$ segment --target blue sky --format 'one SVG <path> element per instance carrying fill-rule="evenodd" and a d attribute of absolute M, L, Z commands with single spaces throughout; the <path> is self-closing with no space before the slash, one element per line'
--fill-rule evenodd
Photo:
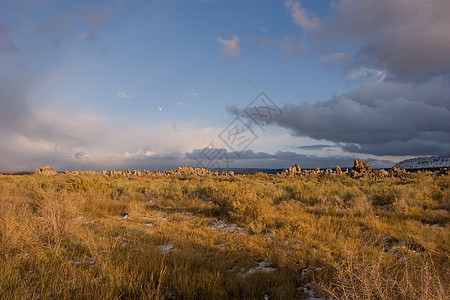
<path fill-rule="evenodd" d="M 311 0 L 261 1 L 202 1 L 198 0 L 172 1 L 65 1 L 37 0 L 9 1 L 0 1 L 0 100 L 0 170 L 31 170 L 46 163 L 60 170 L 69 169 L 136 168 L 153 170 L 172 168 L 182 164 L 212 166 L 284 168 L 296 163 L 304 167 L 332 167 L 336 164 L 347 166 L 356 158 L 368 160 L 376 167 L 388 167 L 401 159 L 423 155 L 444 155 L 450 153 L 449 60 L 450 41 L 448 35 L 450 6 L 446 1 L 387 1 L 361 0 L 315 1 Z M 265 92 L 280 113 L 257 124 L 246 113 L 263 105 L 259 100 L 247 107 L 261 92 Z M 255 138 L 247 145 L 234 146 L 220 137 L 222 132 L 233 129 L 235 124 L 241 124 L 240 130 L 252 133 Z M 227 154 L 229 161 L 210 159 L 205 156 L 208 146 Z"/>

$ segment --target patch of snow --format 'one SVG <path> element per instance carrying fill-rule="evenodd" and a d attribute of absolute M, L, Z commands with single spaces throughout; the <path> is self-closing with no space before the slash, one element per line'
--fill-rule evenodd
<path fill-rule="evenodd" d="M 79 260 L 71 260 L 71 263 L 75 265 L 80 265 L 84 263 L 87 263 L 91 265 L 95 264 L 95 257 L 93 257 L 89 260 L 90 261 L 81 259 Z M 47 273 L 49 273 L 48 271 Z"/>
<path fill-rule="evenodd" d="M 223 250 L 226 249 L 227 244 L 225 243 L 220 243 L 216 245 L 219 249 Z"/>
<path fill-rule="evenodd" d="M 213 227 L 217 230 L 221 230 L 233 233 L 235 233 L 239 234 L 244 232 L 248 232 L 248 229 L 246 228 L 240 227 L 233 223 L 231 224 L 229 224 L 221 220 L 214 218 L 213 221 L 212 227 Z"/>
<path fill-rule="evenodd" d="M 325 298 L 319 298 L 315 297 L 314 292 L 310 289 L 308 287 L 304 287 L 303 290 L 303 292 L 309 295 L 309 300 L 325 300 Z"/>
<path fill-rule="evenodd" d="M 263 261 L 258 263 L 258 266 L 254 268 L 247 270 L 246 274 L 242 274 L 242 276 L 251 275 L 255 274 L 256 273 L 271 273 L 275 271 L 276 271 L 276 269 L 269 266 L 271 265 L 267 258 Z"/>
<path fill-rule="evenodd" d="M 167 217 L 163 216 L 152 216 L 150 217 L 143 217 L 143 219 L 147 221 L 151 221 L 153 222 L 158 220 L 167 221 L 168 219 Z"/>
<path fill-rule="evenodd" d="M 169 243 L 169 244 L 162 245 L 157 247 L 158 251 L 159 251 L 164 254 L 167 255 L 171 253 L 174 248 L 174 245 L 173 245 Z"/>
<path fill-rule="evenodd" d="M 293 242 L 295 247 L 299 248 L 300 247 L 302 243 L 301 240 L 297 239 L 293 239 L 292 242 Z"/>
<path fill-rule="evenodd" d="M 309 270 L 309 268 L 304 268 L 306 269 L 302 269 L 301 272 L 301 276 L 304 277 Z"/>
<path fill-rule="evenodd" d="M 22 258 L 22 254 L 21 255 L 20 253 L 16 255 L 16 258 Z M 23 256 L 28 257 L 29 255 L 29 254 L 27 251 Z"/>
<path fill-rule="evenodd" d="M 145 204 L 149 207 L 155 207 L 159 206 L 156 202 L 152 201 L 150 201 Z"/>

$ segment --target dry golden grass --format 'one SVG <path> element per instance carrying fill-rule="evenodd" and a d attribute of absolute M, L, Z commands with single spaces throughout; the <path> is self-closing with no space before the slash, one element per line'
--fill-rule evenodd
<path fill-rule="evenodd" d="M 290 299 L 308 299 L 313 293 L 316 297 L 358 299 L 449 299 L 450 216 L 450 176 L 432 176 L 417 172 L 405 178 L 353 179 L 345 175 L 287 177 L 261 174 L 242 176 L 152 176 L 54 175 L 0 176 L 0 299 L 138 299 Z"/>

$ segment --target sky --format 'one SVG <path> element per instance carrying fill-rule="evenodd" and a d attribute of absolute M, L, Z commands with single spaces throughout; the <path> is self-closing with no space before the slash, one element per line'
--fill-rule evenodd
<path fill-rule="evenodd" d="M 387 168 L 404 159 L 421 156 L 450 154 L 450 0 L 322 0 L 166 0 L 130 1 L 0 0 L 0 171 L 31 171 L 42 165 L 48 165 L 60 171 L 82 169 L 119 169 L 164 170 L 186 164 L 193 167 L 222 168 L 286 168 L 296 163 L 304 168 L 351 167 L 354 159 L 368 160 L 374 168 Z"/>

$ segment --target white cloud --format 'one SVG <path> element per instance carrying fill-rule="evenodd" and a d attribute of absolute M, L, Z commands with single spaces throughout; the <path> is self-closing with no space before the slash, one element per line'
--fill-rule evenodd
<path fill-rule="evenodd" d="M 34 112 L 34 120 L 29 120 L 33 127 L 29 124 L 24 124 L 26 128 L 15 128 L 11 131 L 0 129 L 0 135 L 2 142 L 0 146 L 0 169 L 21 170 L 33 170 L 41 165 L 49 165 L 59 170 L 84 169 L 107 169 L 133 167 L 157 169 L 176 166 L 183 163 L 182 153 L 205 146 L 221 132 L 222 128 L 200 128 L 190 123 L 181 123 L 178 130 L 174 131 L 172 125 L 163 126 L 159 128 L 149 127 L 136 128 L 125 125 L 113 118 L 104 118 L 94 115 L 62 115 L 52 112 Z"/>
<path fill-rule="evenodd" d="M 314 30 L 318 28 L 320 24 L 320 22 L 318 18 L 307 13 L 306 11 L 297 0 L 286 0 L 285 2 L 285 6 L 290 12 L 293 22 L 302 27 L 302 29 L 307 30 Z"/>
<path fill-rule="evenodd" d="M 189 98 L 196 98 L 200 97 L 200 94 L 197 92 L 193 90 L 189 91 L 185 93 L 187 94 Z"/>
<path fill-rule="evenodd" d="M 118 92 L 117 95 L 121 98 L 123 99 L 128 98 L 133 98 L 134 96 L 126 94 L 125 92 Z"/>
<path fill-rule="evenodd" d="M 365 78 L 374 76 L 378 77 L 378 81 L 382 81 L 386 79 L 387 75 L 387 71 L 379 70 L 362 66 L 362 67 L 357 68 L 352 70 L 351 71 L 347 76 L 346 78 L 349 79 L 354 79 Z"/>
<path fill-rule="evenodd" d="M 217 37 L 217 39 L 221 47 L 220 49 L 221 53 L 228 55 L 228 56 L 237 57 L 240 55 L 240 48 L 239 43 L 240 39 L 235 34 L 230 40 L 224 39 Z"/>

